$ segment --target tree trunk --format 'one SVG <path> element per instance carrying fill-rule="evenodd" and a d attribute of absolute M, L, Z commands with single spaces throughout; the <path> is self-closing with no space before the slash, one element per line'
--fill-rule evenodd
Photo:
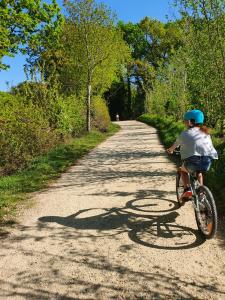
<path fill-rule="evenodd" d="M 127 106 L 128 114 L 128 118 L 131 119 L 132 115 L 132 107 L 131 109 L 132 101 L 131 87 L 131 83 L 129 74 L 127 74 L 127 78 L 128 92 L 128 102 Z"/>
<path fill-rule="evenodd" d="M 91 83 L 88 83 L 87 92 L 87 131 L 90 132 L 91 130 Z"/>

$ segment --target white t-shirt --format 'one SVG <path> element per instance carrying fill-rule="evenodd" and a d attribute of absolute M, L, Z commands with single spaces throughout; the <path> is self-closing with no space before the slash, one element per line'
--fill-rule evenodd
<path fill-rule="evenodd" d="M 181 158 L 184 159 L 194 155 L 199 156 L 208 156 L 212 158 L 213 159 L 218 159 L 218 155 L 212 143 L 212 141 L 210 135 L 205 133 L 201 131 L 199 127 L 193 127 L 183 131 L 177 139 L 175 143 L 176 147 L 180 146 L 181 147 L 180 152 L 181 150 Z"/>

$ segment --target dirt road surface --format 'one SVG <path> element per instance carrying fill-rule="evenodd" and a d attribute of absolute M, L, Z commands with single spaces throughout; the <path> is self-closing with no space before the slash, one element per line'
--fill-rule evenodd
<path fill-rule="evenodd" d="M 156 130 L 136 121 L 119 122 L 122 129 L 78 162 L 48 189 L 35 195 L 35 204 L 21 213 L 18 224 L 8 237 L 0 239 L 0 299 L 24 299 L 33 300 L 58 299 L 62 300 L 79 299 L 188 299 L 225 299 L 225 249 L 219 238 L 208 241 L 202 240 L 198 233 L 194 218 L 194 214 L 190 202 L 181 208 L 177 208 L 175 192 L 175 165 L 170 161 L 158 139 Z"/>

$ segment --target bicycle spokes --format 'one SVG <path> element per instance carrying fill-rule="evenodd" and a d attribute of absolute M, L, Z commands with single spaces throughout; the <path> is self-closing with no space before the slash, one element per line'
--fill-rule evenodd
<path fill-rule="evenodd" d="M 211 238 L 215 235 L 217 227 L 217 216 L 215 203 L 212 195 L 208 188 L 204 186 L 198 194 L 198 212 L 196 212 L 196 219 L 198 227 L 202 233 L 206 238 Z"/>
<path fill-rule="evenodd" d="M 199 182 L 190 174 L 190 182 L 193 193 L 193 195 L 191 198 L 195 212 L 195 216 L 198 228 L 201 234 L 207 239 L 213 238 L 216 233 L 217 229 L 217 211 L 215 202 L 212 194 L 210 190 L 205 186 L 200 186 Z M 184 189 L 184 185 L 182 181 L 181 172 L 178 170 L 176 177 L 176 196 L 180 207 L 184 202 L 181 198 Z"/>

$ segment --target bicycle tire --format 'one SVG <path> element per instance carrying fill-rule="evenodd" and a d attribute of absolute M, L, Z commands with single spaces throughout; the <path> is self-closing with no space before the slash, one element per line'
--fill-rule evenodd
<path fill-rule="evenodd" d="M 199 199 L 199 204 L 200 208 L 202 205 L 202 211 L 198 214 L 195 210 L 195 216 L 197 225 L 201 235 L 207 239 L 212 239 L 215 235 L 217 231 L 218 222 L 216 205 L 212 194 L 208 187 L 204 186 L 202 186 L 197 193 L 197 195 Z M 199 215 L 201 215 L 202 220 L 199 220 Z M 203 225 L 203 222 L 207 224 Z"/>
<path fill-rule="evenodd" d="M 183 188 L 184 189 L 181 177 L 181 172 L 182 171 L 178 170 L 176 176 L 176 193 L 177 199 L 179 206 L 182 206 L 181 196 L 183 192 Z"/>

